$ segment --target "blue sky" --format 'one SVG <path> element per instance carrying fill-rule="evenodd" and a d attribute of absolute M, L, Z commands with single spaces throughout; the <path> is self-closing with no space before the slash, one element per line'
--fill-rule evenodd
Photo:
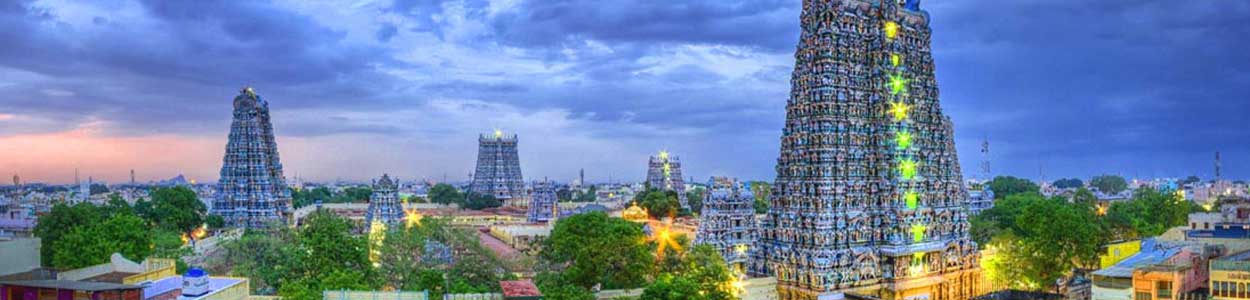
<path fill-rule="evenodd" d="M 520 134 L 522 166 L 528 178 L 572 179 L 584 167 L 590 180 L 642 179 L 647 156 L 663 148 L 683 158 L 687 173 L 701 182 L 713 174 L 772 180 L 798 31 L 799 0 L 713 1 L 553 0 L 373 1 L 325 2 L 287 1 L 15 1 L 0 4 L 0 123 L 0 173 L 20 173 L 29 181 L 71 182 L 74 167 L 103 180 L 122 181 L 133 168 L 142 180 L 166 178 L 181 173 L 204 180 L 215 180 L 230 122 L 230 101 L 242 86 L 251 85 L 270 102 L 287 177 L 362 180 L 388 173 L 407 179 L 464 179 L 473 167 L 477 134 L 499 129 Z M 1250 137 L 1244 120 L 1250 108 L 1250 1 L 1019 0 L 1015 1 L 929 0 L 921 4 L 933 17 L 933 45 L 943 108 L 952 118 L 964 172 L 978 174 L 981 139 L 989 138 L 993 173 L 1037 178 L 1084 177 L 1104 173 L 1141 177 L 1197 175 L 1210 178 L 1214 151 L 1222 151 L 1226 177 L 1250 176 Z"/>

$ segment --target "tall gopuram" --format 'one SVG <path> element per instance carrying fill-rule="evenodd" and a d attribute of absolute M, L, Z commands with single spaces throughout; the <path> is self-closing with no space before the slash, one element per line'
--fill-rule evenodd
<path fill-rule="evenodd" d="M 396 181 L 391 179 L 388 174 L 384 174 L 380 179 L 373 181 L 369 204 L 366 214 L 366 222 L 371 232 L 375 221 L 387 227 L 392 227 L 403 223 L 404 219 L 404 211 L 398 195 L 398 186 Z"/>
<path fill-rule="evenodd" d="M 699 217 L 699 224 L 696 231 L 695 244 L 708 244 L 719 250 L 725 261 L 732 269 L 741 273 L 745 273 L 751 247 L 756 237 L 756 226 L 754 204 L 754 197 L 751 191 L 735 178 L 723 177 L 712 177 L 708 183 L 708 190 L 704 195 L 702 212 Z"/>
<path fill-rule="evenodd" d="M 520 167 L 517 146 L 518 140 L 516 135 L 505 136 L 502 131 L 497 130 L 491 135 L 479 135 L 479 141 L 478 160 L 469 191 L 484 195 L 491 195 L 505 203 L 516 202 L 508 200 L 524 199 L 526 195 Z"/>
<path fill-rule="evenodd" d="M 292 209 L 290 192 L 286 185 L 270 119 L 268 103 L 255 93 L 252 88 L 246 87 L 234 99 L 233 119 L 214 200 L 210 213 L 222 216 L 227 227 L 237 227 L 260 228 L 272 223 L 286 223 Z"/>
<path fill-rule="evenodd" d="M 672 191 L 677 194 L 680 204 L 683 209 L 689 209 L 689 205 L 687 201 L 684 182 L 682 178 L 682 169 L 679 157 L 671 155 L 666 151 L 661 151 L 655 156 L 651 156 L 649 160 L 647 177 L 646 181 L 650 187 L 664 191 Z"/>
<path fill-rule="evenodd" d="M 760 234 L 750 267 L 753 274 L 777 277 L 780 299 L 838 299 L 857 294 L 879 299 L 969 299 L 980 291 L 978 255 L 968 233 L 966 198 L 953 141 L 951 120 L 941 112 L 930 44 L 929 16 L 915 0 L 804 0 L 794 69 L 769 212 L 762 218 Z"/>
<path fill-rule="evenodd" d="M 535 223 L 551 221 L 557 214 L 557 205 L 558 198 L 557 198 L 555 186 L 549 181 L 537 181 L 533 183 L 533 192 L 530 198 L 530 202 L 527 209 L 527 216 L 528 222 Z"/>

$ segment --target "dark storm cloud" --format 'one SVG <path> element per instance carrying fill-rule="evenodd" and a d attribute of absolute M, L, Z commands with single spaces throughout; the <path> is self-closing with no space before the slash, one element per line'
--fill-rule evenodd
<path fill-rule="evenodd" d="M 0 129 L 0 135 L 62 130 L 90 120 L 107 120 L 126 134 L 223 132 L 229 117 L 228 103 L 242 84 L 254 85 L 280 111 L 350 112 L 361 115 L 418 107 L 431 99 L 455 99 L 507 105 L 529 111 L 553 109 L 569 112 L 569 118 L 592 123 L 584 130 L 601 139 L 634 138 L 661 146 L 697 141 L 706 148 L 686 149 L 686 158 L 705 157 L 727 163 L 690 163 L 696 173 L 721 168 L 751 179 L 771 179 L 792 67 L 788 61 L 763 65 L 744 76 L 729 76 L 711 60 L 674 58 L 696 52 L 750 66 L 770 57 L 789 57 L 798 37 L 800 0 L 753 0 L 737 1 L 523 0 L 502 9 L 485 0 L 443 1 L 413 0 L 379 4 L 364 9 L 380 16 L 360 34 L 368 43 L 350 42 L 344 27 L 268 1 L 140 1 L 144 21 L 130 20 L 109 13 L 86 17 L 82 23 L 66 22 L 58 8 L 27 1 L 0 1 L 0 70 L 23 76 L 0 79 L 0 113 L 39 117 L 40 121 Z M 1050 177 L 1116 172 L 1146 176 L 1207 175 L 1212 151 L 1221 150 L 1234 176 L 1250 176 L 1250 132 L 1243 131 L 1250 72 L 1250 1 L 1033 0 L 1011 1 L 937 0 L 923 2 L 933 19 L 933 46 L 944 110 L 954 118 L 965 172 L 975 174 L 981 137 L 991 138 L 995 172 L 1034 177 L 1042 164 Z M 281 134 L 307 137 L 358 133 L 403 136 L 420 130 L 380 120 L 288 114 Z M 453 50 L 404 53 L 415 42 L 454 45 Z M 558 74 L 543 73 L 542 68 L 559 69 Z"/>
<path fill-rule="evenodd" d="M 495 26 L 502 41 L 511 44 L 525 46 L 557 46 L 570 40 L 592 39 L 615 43 L 699 43 L 761 47 L 771 49 L 791 49 L 794 38 L 785 34 L 797 31 L 798 9 L 796 1 L 773 0 L 739 1 L 698 0 L 694 1 L 637 1 L 625 0 L 567 1 L 523 1 L 519 9 L 503 14 L 495 20 Z"/>
<path fill-rule="evenodd" d="M 1036 177 L 1039 166 L 1052 178 L 1059 176 L 1085 176 L 1105 172 L 1120 172 L 1130 176 L 1179 176 L 1194 174 L 1210 177 L 1212 151 L 1222 151 L 1239 170 L 1250 166 L 1250 156 L 1233 154 L 1250 152 L 1250 133 L 1232 128 L 1244 127 L 1242 116 L 1250 107 L 1244 95 L 1250 80 L 1250 61 L 1244 52 L 1250 45 L 1250 2 L 1238 1 L 1003 1 L 989 5 L 975 1 L 952 1 L 930 4 L 934 31 L 934 47 L 945 108 L 952 113 L 963 141 L 965 166 L 980 159 L 969 154 L 985 135 L 1008 153 L 993 157 L 1000 171 Z M 1250 175 L 1241 170 L 1237 176 Z"/>

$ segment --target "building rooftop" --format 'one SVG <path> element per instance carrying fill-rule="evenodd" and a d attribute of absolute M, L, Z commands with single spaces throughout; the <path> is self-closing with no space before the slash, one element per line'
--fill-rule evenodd
<path fill-rule="evenodd" d="M 7 285 L 29 287 L 56 289 L 74 290 L 81 291 L 106 291 L 117 290 L 138 289 L 143 288 L 139 286 L 101 282 L 76 281 L 64 280 L 31 280 L 27 281 L 0 281 L 0 285 Z"/>
<path fill-rule="evenodd" d="M 541 297 L 542 295 L 533 282 L 529 280 L 517 280 L 515 281 L 500 281 L 501 290 L 505 298 L 520 297 Z"/>
<path fill-rule="evenodd" d="M 1134 269 L 1140 266 L 1158 264 L 1180 252 L 1182 248 L 1180 245 L 1172 245 L 1159 243 L 1152 239 L 1146 239 L 1142 241 L 1141 252 L 1129 257 L 1110 267 L 1098 270 L 1090 273 L 1095 276 L 1127 278 L 1131 278 Z"/>
<path fill-rule="evenodd" d="M 170 276 L 152 282 L 143 287 L 145 297 L 151 297 L 168 293 L 177 290 L 181 290 L 183 286 L 183 276 Z M 189 299 L 196 299 L 205 298 L 231 286 L 241 283 L 244 280 L 240 278 L 220 277 L 209 277 L 209 292 L 199 297 Z"/>

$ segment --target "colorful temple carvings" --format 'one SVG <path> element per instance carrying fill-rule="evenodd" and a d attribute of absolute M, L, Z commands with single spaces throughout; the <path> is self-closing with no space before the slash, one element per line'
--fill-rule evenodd
<path fill-rule="evenodd" d="M 740 183 L 736 178 L 714 177 L 708 182 L 708 190 L 705 194 L 702 211 L 695 241 L 696 244 L 707 244 L 711 245 L 720 251 L 726 262 L 733 269 L 739 272 L 745 272 L 746 266 L 749 259 L 748 254 L 755 240 L 756 226 L 754 206 L 754 197 L 749 188 Z"/>
<path fill-rule="evenodd" d="M 268 103 L 255 93 L 252 88 L 246 87 L 233 100 L 233 117 L 216 193 L 210 213 L 222 216 L 227 226 L 257 228 L 273 223 L 285 223 L 292 209 L 290 192 L 286 185 L 270 119 Z"/>
<path fill-rule="evenodd" d="M 555 186 L 549 181 L 533 182 L 533 190 L 527 210 L 527 220 L 532 223 L 547 222 L 551 220 L 553 216 L 557 216 L 557 199 Z"/>
<path fill-rule="evenodd" d="M 519 158 L 517 149 L 518 139 L 516 135 L 506 136 L 501 131 L 497 130 L 491 135 L 480 135 L 477 165 L 473 176 L 473 180 L 469 190 L 474 193 L 485 195 L 492 195 L 496 198 L 507 203 L 511 200 L 522 199 L 526 198 L 526 193 L 519 162 Z"/>
<path fill-rule="evenodd" d="M 661 151 L 655 156 L 651 156 L 649 160 L 646 183 L 652 188 L 664 191 L 672 191 L 677 193 L 680 204 L 683 209 L 689 209 L 689 205 L 686 198 L 685 185 L 682 176 L 682 169 L 679 157 L 671 155 L 666 151 Z"/>
<path fill-rule="evenodd" d="M 383 224 L 387 227 L 392 227 L 403 223 L 405 218 L 405 213 L 399 198 L 398 191 L 398 183 L 385 174 L 379 179 L 374 181 L 372 185 L 372 192 L 366 214 L 366 222 L 371 228 L 375 224 Z"/>
<path fill-rule="evenodd" d="M 813 299 L 851 293 L 869 293 L 881 299 L 925 298 L 930 299 L 964 299 L 972 296 L 977 265 L 976 247 L 968 236 L 967 192 L 963 189 L 950 119 L 941 112 L 930 50 L 929 16 L 919 9 L 919 1 L 867 0 L 804 0 L 801 18 L 801 31 L 777 167 L 777 175 L 770 199 L 770 211 L 762 218 L 758 244 L 749 268 L 756 275 L 777 276 L 782 299 Z"/>

